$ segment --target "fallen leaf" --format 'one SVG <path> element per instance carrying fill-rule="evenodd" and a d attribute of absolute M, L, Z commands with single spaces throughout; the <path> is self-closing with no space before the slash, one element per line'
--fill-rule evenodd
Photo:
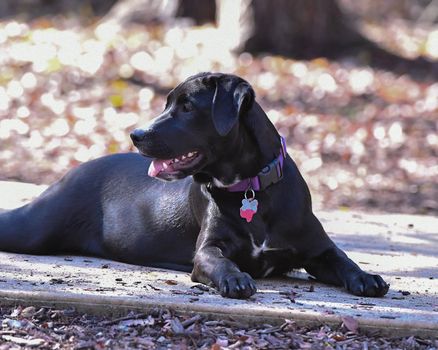
<path fill-rule="evenodd" d="M 119 326 L 123 327 L 127 327 L 146 326 L 152 326 L 155 324 L 155 320 L 150 316 L 148 318 L 144 319 L 132 319 L 124 320 L 119 323 Z"/>
<path fill-rule="evenodd" d="M 21 312 L 21 316 L 25 318 L 30 318 L 34 315 L 36 311 L 35 307 L 31 306 L 24 308 Z"/>
<path fill-rule="evenodd" d="M 358 320 L 353 317 L 349 316 L 345 316 L 341 318 L 343 323 L 342 325 L 349 331 L 356 333 L 357 333 L 359 325 Z"/>
<path fill-rule="evenodd" d="M 182 324 L 181 323 L 178 318 L 173 318 L 175 319 L 172 319 L 170 324 L 172 329 L 173 333 L 177 334 L 181 334 L 184 333 L 184 328 Z"/>
<path fill-rule="evenodd" d="M 3 335 L 2 338 L 3 339 L 7 341 L 12 342 L 16 344 L 25 346 L 34 347 L 39 346 L 45 343 L 45 341 L 44 340 L 39 338 L 29 339 L 18 337 L 6 335 Z"/>
<path fill-rule="evenodd" d="M 178 283 L 177 281 L 173 280 L 166 280 L 165 283 L 169 285 L 177 285 Z"/>

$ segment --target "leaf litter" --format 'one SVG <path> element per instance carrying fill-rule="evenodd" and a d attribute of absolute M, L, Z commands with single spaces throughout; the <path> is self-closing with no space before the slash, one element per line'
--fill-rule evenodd
<path fill-rule="evenodd" d="M 438 340 L 415 337 L 397 338 L 385 338 L 375 335 L 362 333 L 354 317 L 343 318 L 342 326 L 336 327 L 321 326 L 307 327 L 297 326 L 293 320 L 285 320 L 281 325 L 259 324 L 249 324 L 237 321 L 230 318 L 219 320 L 196 314 L 185 315 L 167 310 L 157 309 L 147 313 L 130 312 L 125 316 L 111 319 L 107 317 L 82 314 L 70 309 L 61 310 L 44 307 L 29 306 L 25 308 L 20 306 L 13 308 L 3 307 L 1 311 L 2 325 L 0 332 L 0 349 L 160 349 L 164 348 L 183 349 L 313 349 L 433 349 L 438 346 Z M 21 325 L 14 326 L 6 320 L 13 320 Z"/>
<path fill-rule="evenodd" d="M 231 72 L 242 76 L 254 86 L 258 100 L 287 142 L 290 154 L 295 159 L 311 190 L 316 208 L 438 214 L 438 135 L 438 82 L 432 73 L 428 79 L 418 79 L 413 72 L 409 75 L 373 68 L 354 56 L 332 61 L 322 57 L 311 60 L 300 60 L 268 55 L 256 57 L 248 53 L 236 55 L 212 45 L 212 27 L 181 28 L 174 24 L 138 26 L 131 26 L 114 31 L 99 22 L 95 26 L 83 27 L 73 18 L 54 17 L 26 23 L 9 20 L 0 23 L 0 48 L 2 65 L 0 72 L 0 178 L 38 183 L 51 183 L 80 163 L 111 153 L 135 151 L 128 136 L 131 130 L 160 114 L 165 103 L 165 94 L 189 75 L 208 70 Z"/>

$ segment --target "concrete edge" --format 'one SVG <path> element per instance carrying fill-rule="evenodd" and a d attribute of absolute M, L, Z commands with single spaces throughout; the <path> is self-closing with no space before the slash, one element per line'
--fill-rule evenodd
<path fill-rule="evenodd" d="M 39 292 L 8 290 L 0 290 L 0 301 L 2 305 L 33 304 L 31 305 L 64 308 L 73 308 L 79 312 L 83 312 L 91 314 L 110 316 L 121 316 L 132 310 L 145 311 L 162 308 L 176 311 L 186 314 L 197 313 L 217 319 L 229 318 L 250 324 L 268 323 L 277 325 L 283 323 L 285 319 L 294 320 L 298 326 L 314 326 L 324 324 L 332 326 L 339 326 L 342 321 L 342 316 L 317 312 L 304 312 L 291 309 L 286 312 L 272 309 L 264 312 L 257 310 L 240 309 L 235 307 L 227 310 L 221 306 L 192 303 L 183 303 L 165 300 L 155 300 L 139 299 L 135 297 L 126 297 L 86 295 L 80 295 L 69 293 Z M 399 337 L 405 336 L 438 337 L 438 324 L 431 322 L 413 322 L 390 319 L 381 319 L 357 317 L 361 332 L 368 333 L 378 333 L 379 335 Z"/>

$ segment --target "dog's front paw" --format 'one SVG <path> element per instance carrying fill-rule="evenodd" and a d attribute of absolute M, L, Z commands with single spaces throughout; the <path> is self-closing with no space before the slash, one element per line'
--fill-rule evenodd
<path fill-rule="evenodd" d="M 381 276 L 377 275 L 373 275 L 365 272 L 361 272 L 363 273 L 353 275 L 350 279 L 347 280 L 346 285 L 347 290 L 354 294 L 359 296 L 374 297 L 382 297 L 387 293 L 389 289 L 389 285 L 383 280 Z"/>
<path fill-rule="evenodd" d="M 234 298 L 240 298 L 238 299 L 248 298 L 252 295 L 256 293 L 256 286 L 255 282 L 249 274 L 242 272 L 234 272 L 225 275 L 220 281 L 218 289 L 220 293 L 223 297 Z"/>

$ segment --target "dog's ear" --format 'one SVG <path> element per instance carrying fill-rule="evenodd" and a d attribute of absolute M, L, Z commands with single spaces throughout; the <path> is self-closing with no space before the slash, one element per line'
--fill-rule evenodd
<path fill-rule="evenodd" d="M 234 102 L 237 108 L 238 117 L 240 117 L 249 110 L 250 110 L 253 104 L 255 98 L 255 94 L 252 88 L 249 84 L 245 82 L 240 82 L 236 87 L 234 91 Z"/>
<path fill-rule="evenodd" d="M 250 85 L 245 82 L 240 82 L 233 90 L 232 81 L 222 82 L 217 79 L 215 81 L 215 91 L 212 103 L 212 119 L 215 127 L 220 136 L 224 136 L 228 134 L 243 114 L 251 108 L 254 100 L 254 92 Z"/>

